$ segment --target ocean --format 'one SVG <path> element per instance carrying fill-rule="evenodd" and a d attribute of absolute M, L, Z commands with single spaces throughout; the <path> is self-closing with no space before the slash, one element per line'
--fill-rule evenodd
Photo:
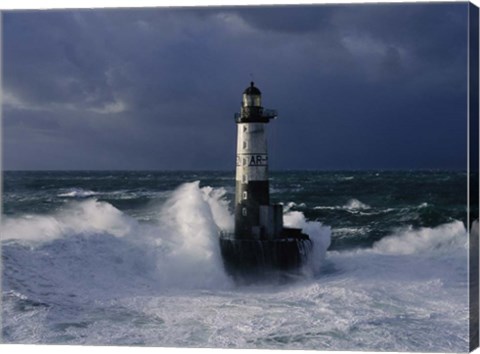
<path fill-rule="evenodd" d="M 237 284 L 224 272 L 218 242 L 218 231 L 233 229 L 234 172 L 149 172 L 90 171 L 46 172 L 9 172 L 3 173 L 2 278 L 2 342 L 7 343 L 121 345 L 177 347 L 255 348 L 337 350 L 468 352 L 468 245 L 466 228 L 467 172 L 437 171 L 304 171 L 272 172 L 270 176 L 271 201 L 283 204 L 285 224 L 302 228 L 314 241 L 314 251 L 310 260 L 300 272 L 281 282 Z"/>

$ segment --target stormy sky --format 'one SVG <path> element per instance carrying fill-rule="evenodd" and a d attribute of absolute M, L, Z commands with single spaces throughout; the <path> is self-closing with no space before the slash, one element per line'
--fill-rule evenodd
<path fill-rule="evenodd" d="M 239 110 L 242 92 L 253 78 L 263 95 L 263 106 L 279 110 L 279 118 L 268 125 L 271 169 L 466 169 L 467 95 L 467 3 L 418 4 L 374 4 L 259 7 L 174 8 L 103 10 L 3 11 L 3 169 L 76 169 L 174 170 L 179 169 L 234 170 L 236 129 L 233 114 Z"/>

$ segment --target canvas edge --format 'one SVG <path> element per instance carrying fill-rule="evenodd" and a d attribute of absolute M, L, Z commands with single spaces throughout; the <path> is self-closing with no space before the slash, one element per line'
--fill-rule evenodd
<path fill-rule="evenodd" d="M 474 4 L 470 2 L 468 6 L 468 79 L 468 113 L 467 118 L 468 128 L 467 132 L 468 158 L 467 176 L 468 194 L 467 229 L 469 236 L 469 334 L 469 350 L 473 351 L 479 347 L 479 221 L 479 136 L 480 132 L 479 127 L 479 8 Z M 3 140 L 2 124 L 3 120 L 3 94 L 2 90 L 3 56 L 3 35 L 2 31 L 3 25 L 2 17 L 4 10 L 0 10 L 0 141 Z M 0 145 L 0 196 L 3 196 L 3 149 Z M 2 337 L 3 332 L 0 328 L 0 344 L 4 347 Z M 62 347 L 72 349 L 68 346 L 54 346 L 62 351 Z M 3 215 L 2 204 L 0 201 L 0 215 Z M 79 350 L 90 348 L 83 346 L 77 346 Z M 0 310 L 0 327 L 3 322 Z M 0 274 L 2 274 L 2 262 L 0 262 Z M 2 308 L 2 297 L 0 297 L 0 309 Z M 25 346 L 11 345 L 16 348 Z M 2 249 L 0 246 L 0 260 Z M 30 346 L 35 350 L 37 346 Z M 0 229 L 2 221 L 0 219 Z"/>
<path fill-rule="evenodd" d="M 3 33 L 3 11 L 0 10 L 0 143 L 1 141 L 0 148 L 0 232 L 2 227 L 3 223 L 3 156 L 3 90 Z M 3 343 L 3 296 L 0 296 L 0 344 Z M 3 295 L 2 288 L 3 262 L 2 251 L 2 247 L 0 243 L 0 291 Z M 0 240 L 2 238 L 0 233 Z"/>
<path fill-rule="evenodd" d="M 467 139 L 468 151 L 468 165 L 467 169 L 468 173 L 468 203 L 467 230 L 469 233 L 469 350 L 472 351 L 479 347 L 479 241 L 478 230 L 479 208 L 479 93 L 479 8 L 472 3 L 469 3 L 468 12 L 468 123 L 468 135 Z"/>

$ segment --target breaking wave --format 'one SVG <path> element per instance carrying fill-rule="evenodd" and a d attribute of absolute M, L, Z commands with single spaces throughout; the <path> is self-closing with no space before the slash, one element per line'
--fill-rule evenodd
<path fill-rule="evenodd" d="M 432 251 L 449 251 L 460 248 L 466 249 L 468 247 L 467 240 L 467 231 L 462 221 L 454 221 L 450 223 L 441 225 L 434 228 L 427 228 L 413 229 L 410 225 L 408 228 L 399 230 L 392 235 L 385 237 L 373 245 L 373 251 L 378 253 L 387 254 L 400 254 L 405 255 L 419 253 L 426 253 Z"/>
<path fill-rule="evenodd" d="M 346 204 L 339 206 L 317 206 L 313 208 L 319 210 L 325 209 L 330 210 L 340 210 L 353 211 L 369 209 L 371 208 L 370 206 L 356 199 L 350 199 Z"/>
<path fill-rule="evenodd" d="M 155 206 L 149 222 L 141 222 L 116 208 L 111 204 L 91 198 L 84 200 L 72 200 L 62 209 L 53 214 L 45 215 L 25 215 L 4 218 L 2 237 L 5 245 L 4 256 L 14 262 L 6 262 L 6 275 L 17 264 L 22 264 L 26 284 L 37 284 L 45 272 L 53 285 L 69 289 L 87 289 L 105 294 L 114 289 L 117 294 L 134 290 L 138 293 L 177 288 L 221 289 L 233 286 L 231 281 L 224 271 L 219 249 L 218 230 L 233 230 L 234 223 L 224 188 L 200 187 L 199 181 L 184 184 L 177 188 L 163 204 Z M 318 271 L 330 242 L 331 229 L 313 221 L 307 221 L 300 211 L 285 213 L 285 225 L 302 228 L 314 241 L 315 248 L 311 263 L 312 271 Z"/>
<path fill-rule="evenodd" d="M 84 198 L 93 196 L 98 195 L 98 193 L 93 191 L 87 190 L 85 190 L 81 188 L 72 188 L 67 191 L 59 194 L 58 193 L 58 197 L 71 198 Z"/>
<path fill-rule="evenodd" d="M 4 339 L 8 342 L 46 343 L 228 347 L 356 350 L 360 348 L 395 351 L 412 351 L 421 348 L 431 351 L 459 350 L 467 347 L 468 320 L 467 277 L 467 232 L 462 222 L 454 221 L 429 228 L 406 227 L 395 230 L 368 248 L 326 252 L 331 240 L 331 228 L 317 221 L 309 221 L 301 211 L 285 210 L 284 221 L 286 226 L 302 228 L 314 241 L 314 251 L 303 278 L 289 285 L 236 287 L 223 270 L 217 236 L 220 229 L 233 230 L 233 220 L 225 188 L 200 187 L 199 181 L 183 184 L 169 193 L 166 201 L 149 204 L 149 222 L 144 222 L 93 196 L 86 199 L 71 198 L 56 212 L 44 215 L 34 214 L 4 218 L 2 228 L 3 261 Z M 362 210 L 370 207 L 355 198 L 336 208 Z M 373 225 L 361 229 L 345 225 L 343 229 L 354 237 L 369 233 Z"/>
<path fill-rule="evenodd" d="M 307 221 L 303 213 L 298 211 L 289 211 L 284 216 L 284 224 L 288 227 L 302 228 L 303 232 L 309 235 L 313 243 L 313 251 L 311 256 L 307 265 L 307 270 L 316 275 L 321 269 L 321 265 L 325 258 L 327 250 L 331 242 L 331 229 L 329 226 L 325 226 L 321 223 L 317 221 Z"/>
<path fill-rule="evenodd" d="M 214 190 L 208 187 L 199 188 L 199 182 L 184 184 L 174 191 L 166 203 L 158 207 L 155 220 L 149 223 L 141 223 L 108 203 L 92 199 L 81 201 L 73 201 L 64 209 L 52 215 L 25 215 L 20 217 L 8 218 L 4 221 L 2 238 L 10 245 L 14 242 L 27 247 L 5 247 L 5 256 L 23 257 L 22 263 L 33 272 L 37 269 L 44 269 L 49 257 L 53 264 L 50 276 L 57 277 L 56 283 L 69 283 L 69 279 L 81 277 L 85 284 L 76 286 L 83 288 L 92 288 L 92 280 L 101 279 L 97 288 L 111 287 L 128 289 L 138 279 L 151 279 L 144 286 L 157 288 L 174 287 L 214 287 L 230 283 L 223 272 L 218 247 L 217 236 L 219 227 L 230 227 L 231 219 L 222 190 Z M 31 282 L 35 282 L 36 274 L 31 274 Z M 37 252 L 30 252 L 31 247 L 35 248 Z"/>

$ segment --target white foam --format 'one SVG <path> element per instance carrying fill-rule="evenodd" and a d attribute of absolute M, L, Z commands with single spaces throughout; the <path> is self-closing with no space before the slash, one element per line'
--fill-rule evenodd
<path fill-rule="evenodd" d="M 191 183 L 186 183 L 179 187 L 162 207 L 158 218 L 159 234 L 163 243 L 167 247 L 168 251 L 158 259 L 158 268 L 164 280 L 166 279 L 169 285 L 193 287 L 210 287 L 229 282 L 224 272 L 219 250 L 218 233 L 221 227 L 232 227 L 232 217 L 227 208 L 227 203 L 223 198 L 225 191 L 215 191 L 211 188 L 199 189 L 199 181 Z"/>
<path fill-rule="evenodd" d="M 71 188 L 66 192 L 58 194 L 58 197 L 62 197 L 79 198 L 84 198 L 96 195 L 98 195 L 98 193 L 93 191 L 87 190 L 85 190 L 81 188 Z"/>
<path fill-rule="evenodd" d="M 370 208 L 370 206 L 356 199 L 352 199 L 348 201 L 346 205 L 343 206 L 343 209 L 351 210 L 368 209 Z"/>
<path fill-rule="evenodd" d="M 207 186 L 201 189 L 203 198 L 209 205 L 212 213 L 213 218 L 217 226 L 222 230 L 233 231 L 234 227 L 234 220 L 232 214 L 230 213 L 228 200 L 225 197 L 228 191 L 224 188 L 214 188 Z"/>
<path fill-rule="evenodd" d="M 64 284 L 66 288 L 74 287 L 70 279 L 78 278 L 79 274 L 94 274 L 102 281 L 92 287 L 93 282 L 91 278 L 77 279 L 79 288 L 86 289 L 94 288 L 100 291 L 115 289 L 119 293 L 130 291 L 129 286 L 141 278 L 149 288 L 199 288 L 224 287 L 230 283 L 224 272 L 219 250 L 218 233 L 220 228 L 233 229 L 233 218 L 228 209 L 228 201 L 224 198 L 225 190 L 208 187 L 200 188 L 198 182 L 184 184 L 174 191 L 165 203 L 153 212 L 152 223 L 142 223 L 122 212 L 110 204 L 93 199 L 69 202 L 65 209 L 51 215 L 36 215 L 4 218 L 2 228 L 2 240 L 27 242 L 30 246 L 53 249 L 52 258 L 55 268 L 50 271 L 54 283 Z M 22 262 L 27 265 L 32 263 L 32 269 L 44 267 L 41 253 L 34 253 L 31 260 L 26 257 Z M 135 270 L 141 270 L 141 274 L 137 274 Z"/>
<path fill-rule="evenodd" d="M 302 228 L 314 241 L 315 248 L 310 269 L 314 274 L 323 256 L 331 268 L 329 272 L 288 285 L 234 288 L 222 270 L 216 232 L 220 228 L 232 227 L 233 222 L 223 190 L 200 186 L 195 182 L 185 184 L 173 191 L 165 204 L 152 211 L 153 223 L 140 223 L 106 203 L 90 200 L 69 203 L 69 208 L 52 215 L 5 219 L 4 229 L 13 241 L 28 234 L 39 242 L 38 250 L 8 244 L 4 249 L 5 264 L 4 293 L 4 339 L 15 342 L 81 344 L 298 349 L 362 350 L 458 352 L 468 350 L 468 298 L 466 233 L 462 223 L 458 221 L 432 228 L 398 230 L 372 248 L 357 251 L 325 252 L 330 242 L 331 229 L 317 221 L 308 221 L 299 210 L 284 214 L 285 226 Z M 19 310 L 19 304 L 28 308 Z"/>
<path fill-rule="evenodd" d="M 371 231 L 371 228 L 366 226 L 362 226 L 364 227 L 341 227 L 333 229 L 332 232 L 336 234 L 345 235 L 354 235 L 365 234 Z"/>
<path fill-rule="evenodd" d="M 307 221 L 303 213 L 298 211 L 291 211 L 284 214 L 284 226 L 290 227 L 301 228 L 303 232 L 309 236 L 313 243 L 313 252 L 308 261 L 307 267 L 314 273 L 316 273 L 321 269 L 321 265 L 325 258 L 327 250 L 331 242 L 331 228 L 328 226 L 324 226 L 321 222 L 315 221 Z"/>
<path fill-rule="evenodd" d="M 441 225 L 435 228 L 427 228 L 413 229 L 411 226 L 405 229 L 399 230 L 395 233 L 382 239 L 374 244 L 373 249 L 375 252 L 387 254 L 410 254 L 441 250 L 449 250 L 453 247 L 467 247 L 467 233 L 464 224 L 460 221 L 455 221 L 450 223 Z"/>
<path fill-rule="evenodd" d="M 343 210 L 356 212 L 359 210 L 364 210 L 372 208 L 368 205 L 362 202 L 357 199 L 353 198 L 354 199 L 351 199 L 345 204 L 341 206 L 315 206 L 314 209 L 319 210 L 325 209 L 326 210 Z"/>
<path fill-rule="evenodd" d="M 283 211 L 286 212 L 290 211 L 293 208 L 305 208 L 306 206 L 306 204 L 304 203 L 300 203 L 298 204 L 292 201 L 283 206 Z"/>
<path fill-rule="evenodd" d="M 6 218 L 2 221 L 2 225 L 1 240 L 33 240 L 48 241 L 59 237 L 63 233 L 62 226 L 63 226 L 54 216 L 38 216 L 26 215 L 26 216 L 11 218 L 12 217 Z"/>
<path fill-rule="evenodd" d="M 119 293 L 126 291 L 127 285 L 135 281 L 126 277 L 137 269 L 142 269 L 144 274 L 137 279 L 144 279 L 150 287 L 169 288 L 223 288 L 230 285 L 230 280 L 225 274 L 220 254 L 218 238 L 219 230 L 233 230 L 234 224 L 233 216 L 230 211 L 225 189 L 221 188 L 202 187 L 197 182 L 185 183 L 171 193 L 166 202 L 149 211 L 149 223 L 142 222 L 122 212 L 110 204 L 93 199 L 77 201 L 70 201 L 64 209 L 50 215 L 39 215 L 16 217 L 6 217 L 3 224 L 2 240 L 27 242 L 36 247 L 60 248 L 62 252 L 53 255 L 58 258 L 56 266 L 63 269 L 63 273 L 52 272 L 62 279 L 58 283 L 69 282 L 68 272 L 79 274 L 78 266 L 84 267 L 80 273 L 94 273 L 103 280 L 96 288 L 116 288 Z M 285 225 L 300 228 L 312 238 L 314 250 L 310 265 L 314 272 L 318 270 L 330 243 L 331 229 L 316 221 L 307 221 L 302 212 L 294 211 L 285 214 Z M 70 251 L 77 258 L 80 254 L 79 264 L 72 264 Z M 84 287 L 91 283 L 91 279 L 85 279 Z M 35 262 L 35 258 L 26 262 Z"/>
<path fill-rule="evenodd" d="M 135 223 L 134 220 L 126 216 L 120 211 L 108 203 L 102 202 L 93 199 L 79 202 L 73 202 L 64 210 L 51 215 L 27 215 L 19 217 L 8 217 L 3 220 L 2 231 L 2 240 L 26 240 L 39 242 L 50 241 L 57 238 L 78 234 L 91 234 L 106 233 L 120 237 L 127 235 Z"/>

